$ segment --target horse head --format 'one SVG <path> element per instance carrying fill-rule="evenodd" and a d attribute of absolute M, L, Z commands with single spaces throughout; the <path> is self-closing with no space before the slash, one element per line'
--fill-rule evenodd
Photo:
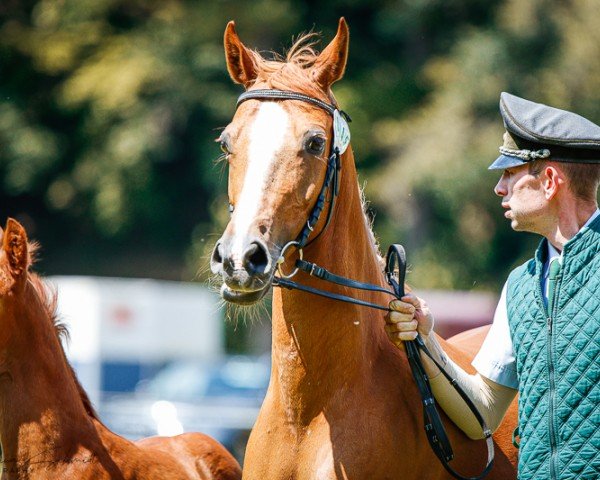
<path fill-rule="evenodd" d="M 233 21 L 228 24 L 223 38 L 228 71 L 234 82 L 244 85 L 246 92 L 240 99 L 235 115 L 218 139 L 229 166 L 229 185 L 228 189 L 231 217 L 223 235 L 217 242 L 212 254 L 211 270 L 223 278 L 221 294 L 225 300 L 243 305 L 255 303 L 270 289 L 283 249 L 300 235 L 317 203 L 328 171 L 328 158 L 332 149 L 333 127 L 333 110 L 337 108 L 330 86 L 343 76 L 347 58 L 349 34 L 347 25 L 342 17 L 334 40 L 318 55 L 308 46 L 297 43 L 287 56 L 287 61 L 270 61 L 245 46 L 238 37 Z M 325 219 L 324 215 L 308 228 L 316 234 L 325 227 Z M 263 91 L 276 91 L 289 94 L 281 98 L 259 96 Z M 298 98 L 290 97 L 290 92 L 299 94 Z"/>

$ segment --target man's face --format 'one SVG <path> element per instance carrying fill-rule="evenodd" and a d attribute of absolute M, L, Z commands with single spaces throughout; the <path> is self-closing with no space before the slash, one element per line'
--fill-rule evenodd
<path fill-rule="evenodd" d="M 493 191 L 502 198 L 502 207 L 506 209 L 505 215 L 511 222 L 511 226 L 514 230 L 540 233 L 544 220 L 547 204 L 547 200 L 542 186 L 541 174 L 536 175 L 529 173 L 529 165 L 522 165 L 504 170 L 503 174 Z"/>

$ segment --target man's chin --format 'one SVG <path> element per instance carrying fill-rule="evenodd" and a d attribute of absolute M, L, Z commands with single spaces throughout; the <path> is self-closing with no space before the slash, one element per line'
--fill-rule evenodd
<path fill-rule="evenodd" d="M 221 297 L 228 302 L 238 305 L 249 306 L 259 302 L 269 290 L 271 286 L 268 286 L 260 290 L 254 291 L 241 291 L 232 289 L 225 284 L 223 284 L 221 288 Z"/>

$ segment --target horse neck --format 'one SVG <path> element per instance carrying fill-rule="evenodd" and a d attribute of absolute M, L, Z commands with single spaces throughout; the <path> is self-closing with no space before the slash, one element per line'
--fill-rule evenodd
<path fill-rule="evenodd" d="M 13 316 L 10 325 L 6 317 L 0 320 L 0 331 L 10 331 L 8 343 L 1 353 L 6 356 L 5 360 L 11 367 L 10 372 L 12 379 L 0 379 L 0 436 L 7 473 L 15 469 L 15 465 L 24 465 L 29 461 L 41 464 L 66 458 L 74 445 L 82 439 L 82 431 L 92 428 L 92 422 L 83 405 L 77 385 L 51 320 L 47 316 L 39 299 L 35 296 L 33 301 L 23 302 L 23 309 Z M 33 289 L 29 284 L 26 288 Z"/>
<path fill-rule="evenodd" d="M 276 289 L 273 298 L 273 380 L 279 387 L 279 393 L 292 399 L 291 403 L 302 407 L 308 416 L 312 415 L 311 410 L 317 411 L 341 388 L 347 388 L 348 384 L 364 381 L 371 377 L 367 373 L 372 358 L 380 351 L 379 346 L 384 339 L 382 313 L 375 310 L 327 299 L 296 291 Z M 349 150 L 343 163 L 339 196 L 331 223 L 319 239 L 304 251 L 305 259 L 314 262 L 336 274 L 365 282 L 383 285 L 384 281 L 373 237 L 362 210 L 362 203 L 352 154 Z M 294 280 L 305 285 L 340 293 L 384 305 L 389 299 L 385 295 L 369 292 L 351 291 L 300 273 Z"/>

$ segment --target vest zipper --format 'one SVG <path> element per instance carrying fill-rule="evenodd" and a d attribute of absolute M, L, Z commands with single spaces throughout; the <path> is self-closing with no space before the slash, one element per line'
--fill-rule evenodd
<path fill-rule="evenodd" d="M 541 282 L 538 282 L 539 305 L 545 314 L 546 310 L 551 313 L 546 317 L 547 335 L 547 352 L 548 374 L 549 385 L 548 388 L 548 419 L 550 448 L 549 469 L 549 480 L 556 480 L 558 477 L 556 471 L 555 459 L 557 452 L 557 443 L 555 439 L 555 431 L 553 419 L 554 409 L 554 396 L 555 392 L 554 371 L 554 364 L 552 360 L 553 331 L 552 312 L 552 308 L 555 303 L 553 300 L 553 305 L 544 305 L 543 298 L 543 288 Z M 557 286 L 555 286 L 554 300 L 556 297 Z"/>
<path fill-rule="evenodd" d="M 553 319 L 557 302 L 558 293 L 562 276 L 562 271 L 554 286 L 554 292 L 552 304 L 548 306 L 548 312 L 550 312 L 547 319 L 548 334 L 547 343 L 547 355 L 549 382 L 548 409 L 549 439 L 550 443 L 551 453 L 549 461 L 550 479 L 553 480 L 558 478 L 556 462 L 558 441 L 554 421 L 555 387 L 555 371 L 553 359 Z"/>
<path fill-rule="evenodd" d="M 554 373 L 553 350 L 552 346 L 553 342 L 552 322 L 552 318 L 550 315 L 547 320 L 548 331 L 547 354 L 549 381 L 548 416 L 549 432 L 549 438 L 551 450 L 551 453 L 549 461 L 550 479 L 557 479 L 556 466 L 557 444 L 553 418 L 554 418 L 554 402 L 555 390 Z"/>

